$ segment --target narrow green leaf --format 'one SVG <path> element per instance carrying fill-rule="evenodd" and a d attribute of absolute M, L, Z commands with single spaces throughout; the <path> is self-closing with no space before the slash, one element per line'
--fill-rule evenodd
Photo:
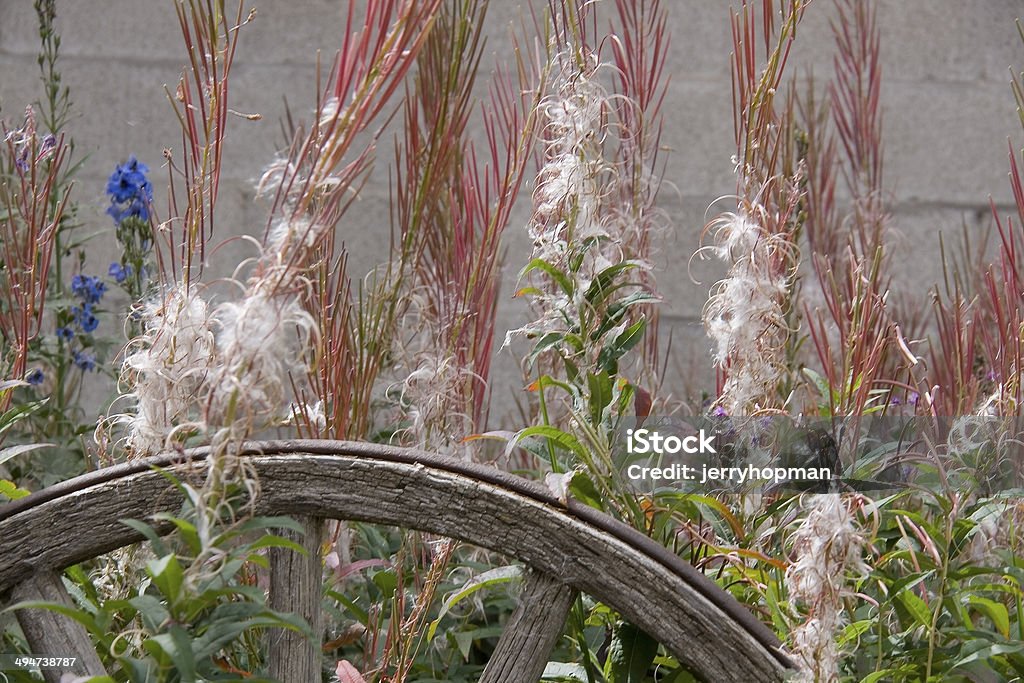
<path fill-rule="evenodd" d="M 521 278 L 536 270 L 540 270 L 552 278 L 558 285 L 562 292 L 571 297 L 574 290 L 574 286 L 571 280 L 561 271 L 552 265 L 540 258 L 535 258 L 528 263 L 521 271 L 519 277 Z"/>
<path fill-rule="evenodd" d="M 430 624 L 427 634 L 428 641 L 433 639 L 440 621 L 454 606 L 467 597 L 484 588 L 519 579 L 522 574 L 522 567 L 517 565 L 510 565 L 489 570 L 472 578 L 457 591 L 446 599 L 436 619 Z"/>
<path fill-rule="evenodd" d="M 19 455 L 36 450 L 50 447 L 54 444 L 46 443 L 35 443 L 33 444 L 28 444 L 11 446 L 0 450 L 0 464 L 1 464 Z"/>
<path fill-rule="evenodd" d="M 147 563 L 146 570 L 159 590 L 172 605 L 178 602 L 184 577 L 183 569 L 174 554 L 168 554 Z"/>
<path fill-rule="evenodd" d="M 915 621 L 926 628 L 930 628 L 931 624 L 932 614 L 926 603 L 910 589 L 904 589 L 897 594 L 896 598 L 907 610 Z"/>
<path fill-rule="evenodd" d="M 657 653 L 658 643 L 639 628 L 627 622 L 621 622 L 615 629 L 605 665 L 605 676 L 607 683 L 644 683 L 648 678 L 648 672 Z"/>
<path fill-rule="evenodd" d="M 1010 620 L 1009 613 L 1005 605 L 990 599 L 978 596 L 971 596 L 968 601 L 971 607 L 981 612 L 990 619 L 998 632 L 1005 638 L 1009 637 Z"/>

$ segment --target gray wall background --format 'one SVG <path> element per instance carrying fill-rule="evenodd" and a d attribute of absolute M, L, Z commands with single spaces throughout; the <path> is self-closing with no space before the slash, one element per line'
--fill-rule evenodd
<path fill-rule="evenodd" d="M 939 276 L 938 233 L 955 236 L 962 223 L 979 232 L 990 222 L 988 195 L 1001 207 L 1009 209 L 1007 138 L 1022 139 L 1009 84 L 1009 66 L 1024 67 L 1024 51 L 1013 21 L 1024 13 L 1022 0 L 878 0 L 884 67 L 883 97 L 887 180 L 893 217 L 894 290 L 921 295 Z M 66 0 L 58 3 L 64 82 L 71 87 L 76 116 L 69 129 L 86 161 L 77 181 L 76 197 L 86 231 L 108 230 L 90 246 L 90 270 L 104 274 L 112 256 L 113 237 L 102 188 L 114 165 L 132 153 L 151 166 L 159 203 L 166 181 L 161 149 L 179 149 L 180 133 L 162 87 L 175 85 L 185 57 L 171 0 Z M 666 0 L 671 38 L 667 69 L 672 79 L 666 105 L 663 144 L 671 150 L 661 204 L 672 221 L 659 255 L 659 282 L 664 298 L 662 334 L 674 336 L 667 388 L 679 396 L 703 388 L 713 389 L 709 347 L 699 316 L 717 272 L 702 265 L 693 270 L 699 285 L 686 272 L 711 202 L 735 190 L 730 159 L 733 147 L 729 62 L 730 49 L 729 0 Z M 306 118 L 315 100 L 315 61 L 318 48 L 328 63 L 341 42 L 346 0 L 246 0 L 258 12 L 253 24 L 244 27 L 232 81 L 233 110 L 261 113 L 262 121 L 235 120 L 226 145 L 217 239 L 262 231 L 267 208 L 253 201 L 253 184 L 282 142 L 278 124 L 286 99 L 295 113 Z M 17 125 L 25 105 L 42 97 L 36 62 L 38 40 L 31 0 L 0 0 L 0 116 Z M 391 153 L 380 151 L 378 181 L 368 184 L 343 227 L 354 265 L 382 261 L 389 233 L 385 168 Z M 811 66 L 820 81 L 832 75 L 833 40 L 828 22 L 834 13 L 833 0 L 814 0 L 801 25 L 789 74 L 802 74 Z M 529 203 L 525 195 L 506 234 L 507 251 L 499 330 L 520 325 L 526 311 L 510 298 L 517 272 L 530 255 L 524 228 Z M 510 26 L 521 16 L 520 2 L 491 0 L 487 50 L 490 59 L 505 60 Z M 509 389 L 522 386 L 516 364 L 507 351 L 495 363 L 495 390 L 499 405 L 508 406 Z M 234 264 L 243 252 L 231 245 L 213 258 L 221 270 Z M 503 422 L 501 409 L 492 414 L 492 422 Z"/>

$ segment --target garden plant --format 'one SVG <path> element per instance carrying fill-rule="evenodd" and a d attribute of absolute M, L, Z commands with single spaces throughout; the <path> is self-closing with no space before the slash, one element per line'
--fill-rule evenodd
<path fill-rule="evenodd" d="M 181 126 L 160 160 L 125 155 L 102 188 L 79 183 L 74 83 L 63 78 L 57 0 L 36 0 L 41 97 L 0 112 L 0 510 L 75 475 L 158 456 L 195 457 L 186 477 L 168 476 L 184 503 L 177 512 L 121 521 L 144 541 L 72 565 L 59 578 L 72 601 L 0 599 L 0 682 L 41 681 L 39 667 L 11 664 L 34 652 L 15 614 L 47 609 L 83 629 L 107 675 L 65 680 L 160 682 L 272 680 L 269 641 L 284 631 L 313 645 L 323 682 L 477 681 L 530 573 L 496 552 L 432 534 L 361 522 L 258 515 L 266 482 L 253 464 L 254 440 L 352 441 L 414 449 L 535 481 L 559 501 L 590 507 L 630 527 L 709 578 L 776 635 L 796 681 L 1024 681 L 1024 394 L 1024 130 L 1011 131 L 1006 165 L 1016 212 L 991 205 L 991 235 L 943 239 L 942 280 L 920 285 L 918 300 L 895 293 L 890 178 L 884 175 L 881 44 L 875 0 L 737 0 L 728 23 L 735 145 L 719 151 L 736 176 L 701 225 L 681 225 L 664 210 L 664 195 L 677 190 L 665 173 L 667 1 L 557 0 L 530 4 L 498 69 L 484 70 L 487 0 L 372 0 L 345 4 L 337 54 L 318 59 L 317 90 L 281 122 L 285 140 L 252 187 L 261 222 L 243 237 L 248 257 L 219 272 L 221 176 L 234 127 L 260 115 L 232 108 L 233 62 L 259 12 L 236 0 L 172 0 L 181 37 L 181 80 L 166 88 L 165 115 Z M 697 671 L 594 595 L 574 595 L 542 680 L 621 683 L 698 681 Z M 673 231 L 701 234 L 691 265 L 712 261 L 722 274 L 703 307 L 708 364 L 718 379 L 696 396 L 675 394 L 664 378 L 672 352 L 661 329 L 659 280 L 687 276 L 658 270 L 658 254 Z M 390 182 L 388 258 L 370 266 L 351 257 L 343 230 L 370 179 L 382 169 Z M 317 567 L 320 619 L 268 599 L 272 557 L 302 554 Z M 807 16 L 829 7 L 835 61 L 811 76 L 792 66 Z M 635 451 L 636 439 L 659 431 L 704 450 L 691 460 Z M 529 313 L 514 330 L 499 325 L 498 301 L 514 295 Z M 1005 92 L 1024 120 L 1024 27 L 1020 61 Z M 515 357 L 523 381 L 502 387 L 492 366 L 499 353 Z M 93 225 L 77 207 L 103 195 L 105 225 Z M 698 477 L 655 478 L 669 463 L 695 466 Z M 518 272 L 516 292 L 501 290 L 501 275 Z M 495 417 L 498 405 L 517 405 L 517 418 Z"/>

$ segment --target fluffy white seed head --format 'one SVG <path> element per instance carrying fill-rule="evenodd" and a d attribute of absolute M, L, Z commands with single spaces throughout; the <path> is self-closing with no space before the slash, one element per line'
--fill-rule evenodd
<path fill-rule="evenodd" d="M 705 327 L 715 344 L 714 359 L 719 365 L 729 370 L 722 398 L 723 407 L 729 415 L 745 415 L 768 406 L 784 371 L 783 349 L 787 335 L 785 308 L 791 276 L 786 243 L 782 236 L 767 234 L 749 214 L 726 213 L 710 225 L 716 237 L 715 253 L 731 265 L 727 276 L 717 284 L 704 310 Z"/>
<path fill-rule="evenodd" d="M 192 423 L 197 396 L 214 359 L 214 341 L 207 304 L 194 288 L 189 290 L 179 284 L 162 299 L 145 304 L 141 312 L 144 334 L 133 342 L 134 351 L 127 354 L 123 362 L 122 377 L 131 390 L 128 396 L 135 401 L 135 413 L 126 417 L 128 425 L 126 443 L 132 455 L 142 456 L 156 453 L 169 446 L 175 434 Z"/>
<path fill-rule="evenodd" d="M 805 499 L 806 516 L 793 535 L 793 551 L 795 559 L 786 572 L 785 583 L 792 602 L 804 606 L 805 620 L 793 631 L 793 647 L 801 672 L 797 680 L 815 682 L 838 680 L 839 651 L 836 641 L 841 624 L 842 596 L 847 575 L 851 572 L 863 575 L 869 571 L 862 558 L 862 551 L 867 541 L 850 511 L 847 500 L 836 494 L 815 495 Z"/>
<path fill-rule="evenodd" d="M 275 297 L 250 291 L 240 301 L 224 303 L 216 310 L 215 321 L 218 364 L 209 381 L 209 396 L 207 402 L 207 423 L 223 428 L 243 425 L 247 431 L 288 417 L 289 398 L 292 381 L 299 381 L 307 372 L 305 349 L 314 333 L 315 322 L 294 297 Z"/>

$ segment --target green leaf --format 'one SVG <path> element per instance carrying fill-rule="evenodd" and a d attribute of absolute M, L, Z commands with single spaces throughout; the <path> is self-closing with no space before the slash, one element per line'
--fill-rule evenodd
<path fill-rule="evenodd" d="M 150 632 L 157 632 L 161 630 L 164 624 L 168 623 L 171 619 L 171 615 L 162 601 L 153 595 L 144 594 L 132 598 L 127 601 L 138 613 L 143 620 L 143 624 Z"/>
<path fill-rule="evenodd" d="M 871 673 L 863 678 L 860 683 L 879 683 L 879 681 L 891 680 L 891 675 L 907 671 L 905 666 L 900 668 L 889 668 Z"/>
<path fill-rule="evenodd" d="M 6 479 L 0 479 L 0 496 L 4 496 L 10 500 L 17 500 L 29 495 L 29 491 L 18 487 L 14 482 Z"/>
<path fill-rule="evenodd" d="M 592 307 L 597 308 L 602 306 L 610 293 L 615 290 L 612 286 L 615 278 L 620 274 L 628 270 L 636 268 L 637 264 L 633 262 L 627 261 L 610 266 L 596 275 L 585 293 L 585 299 Z"/>
<path fill-rule="evenodd" d="M 579 458 L 586 460 L 587 454 L 583 446 L 575 436 L 548 425 L 539 425 L 524 429 L 517 433 L 514 439 L 509 442 L 506 452 L 510 452 L 513 447 L 520 441 L 527 438 L 537 436 L 547 438 L 556 445 L 571 452 Z"/>
<path fill-rule="evenodd" d="M 285 548 L 290 549 L 304 556 L 308 555 L 307 550 L 297 543 L 288 539 L 278 536 L 269 534 L 264 536 L 249 546 L 249 549 L 254 551 L 265 548 Z"/>
<path fill-rule="evenodd" d="M 25 403 L 21 403 L 0 414 L 0 435 L 12 428 L 14 424 L 39 410 L 48 401 L 48 397 L 40 400 Z M 5 381 L 0 381 L 0 397 L 17 386 L 27 386 L 27 383 L 20 380 L 7 380 Z"/>
<path fill-rule="evenodd" d="M 545 666 L 541 679 L 543 681 L 577 681 L 581 683 L 587 683 L 588 679 L 586 669 L 582 665 L 573 663 L 553 662 L 548 662 Z"/>
<path fill-rule="evenodd" d="M 70 618 L 84 626 L 89 633 L 95 636 L 100 635 L 93 615 L 85 610 L 63 604 L 44 601 L 23 601 L 6 607 L 0 610 L 0 614 L 8 612 L 14 612 L 25 609 L 45 609 Z"/>
<path fill-rule="evenodd" d="M 496 625 L 465 631 L 452 632 L 451 636 L 464 659 L 468 661 L 471 647 L 474 642 L 488 638 L 499 637 L 505 628 L 501 625 Z"/>
<path fill-rule="evenodd" d="M 836 642 L 840 647 L 845 646 L 850 643 L 858 641 L 861 635 L 870 630 L 876 622 L 870 619 L 865 619 L 848 624 L 841 632 Z"/>
<path fill-rule="evenodd" d="M 538 357 L 544 352 L 557 347 L 565 338 L 565 334 L 561 332 L 550 332 L 543 335 L 535 344 L 527 358 L 528 367 L 532 367 Z"/>
<path fill-rule="evenodd" d="M 605 410 L 611 402 L 613 397 L 613 382 L 610 376 L 607 372 L 603 371 L 597 374 L 588 374 L 588 387 L 590 394 L 590 410 L 593 424 L 598 425 L 603 423 L 603 415 Z"/>
<path fill-rule="evenodd" d="M 188 520 L 176 517 L 168 513 L 156 513 L 152 517 L 157 520 L 170 522 L 176 527 L 189 549 L 193 554 L 198 555 L 202 550 L 202 544 L 196 526 Z"/>
<path fill-rule="evenodd" d="M 527 263 L 518 276 L 522 278 L 535 270 L 540 270 L 550 276 L 558 285 L 563 293 L 571 297 L 574 290 L 573 282 L 561 271 L 552 265 L 540 258 L 536 258 Z"/>
<path fill-rule="evenodd" d="M 605 665 L 605 677 L 608 683 L 642 683 L 648 679 L 647 674 L 657 654 L 658 643 L 639 628 L 627 622 L 621 622 L 615 629 Z"/>
<path fill-rule="evenodd" d="M 193 643 L 187 631 L 180 625 L 173 625 L 168 632 L 151 637 L 148 641 L 158 646 L 174 665 L 182 681 L 196 681 L 196 657 L 192 649 Z"/>
<path fill-rule="evenodd" d="M 245 632 L 258 628 L 286 628 L 301 633 L 306 637 L 312 637 L 309 625 L 297 615 L 273 612 L 258 604 L 249 602 L 219 604 L 209 617 L 210 624 L 200 637 L 196 638 L 192 644 L 197 661 L 206 661 Z"/>
<path fill-rule="evenodd" d="M 131 519 L 123 519 L 119 522 L 137 532 L 151 543 L 153 547 L 153 551 L 158 555 L 163 555 L 167 554 L 166 546 L 160 536 L 152 526 L 142 521 Z"/>
<path fill-rule="evenodd" d="M 251 531 L 263 531 L 267 529 L 287 529 L 304 535 L 305 531 L 303 526 L 299 522 L 292 518 L 287 516 L 258 516 L 247 520 L 236 526 L 234 530 L 240 534 L 244 534 Z"/>
<path fill-rule="evenodd" d="M 433 639 L 440 621 L 454 606 L 467 597 L 484 588 L 520 579 L 522 572 L 522 567 L 517 565 L 509 565 L 489 570 L 472 578 L 457 591 L 446 599 L 436 619 L 430 624 L 427 635 L 428 642 Z"/>
<path fill-rule="evenodd" d="M 169 554 L 146 563 L 146 571 L 151 577 L 154 583 L 164 596 L 172 605 L 178 602 L 184 577 L 183 569 L 174 554 Z"/>
<path fill-rule="evenodd" d="M 394 593 L 398 585 L 398 582 L 395 571 L 390 569 L 386 569 L 374 573 L 372 577 L 373 582 L 385 596 L 389 596 Z"/>
<path fill-rule="evenodd" d="M 664 683 L 699 683 L 699 681 L 691 672 L 684 668 L 682 666 L 667 678 L 664 679 Z"/>
<path fill-rule="evenodd" d="M 618 360 L 641 341 L 646 327 L 646 319 L 640 319 L 617 336 L 614 341 L 599 352 L 598 363 L 607 373 L 616 374 Z"/>
<path fill-rule="evenodd" d="M 45 448 L 51 447 L 55 444 L 47 443 L 36 443 L 32 444 L 18 445 L 0 449 L 0 465 L 15 457 L 24 453 Z"/>
<path fill-rule="evenodd" d="M 1005 605 L 996 601 L 978 596 L 971 596 L 968 601 L 971 607 L 981 612 L 990 619 L 998 632 L 1005 638 L 1009 637 L 1010 620 L 1008 611 Z"/>
<path fill-rule="evenodd" d="M 994 657 L 1006 654 L 1013 654 L 1024 652 L 1024 643 L 1020 642 L 1014 642 L 1012 643 L 994 643 L 987 645 L 983 645 L 955 662 L 952 668 L 957 668 L 976 661 L 987 661 Z"/>
<path fill-rule="evenodd" d="M 596 341 L 603 337 L 607 332 L 620 323 L 630 308 L 637 305 L 661 302 L 661 298 L 646 291 L 641 290 L 633 293 L 610 305 L 598 328 L 591 335 L 591 340 Z"/>
<path fill-rule="evenodd" d="M 369 619 L 369 615 L 367 611 L 358 605 L 356 601 L 349 597 L 337 591 L 332 590 L 328 590 L 324 592 L 326 597 L 336 600 L 350 612 L 361 625 L 367 626 Z"/>
<path fill-rule="evenodd" d="M 571 474 L 571 478 L 567 488 L 569 497 L 583 503 L 588 506 L 598 510 L 605 511 L 604 501 L 598 488 L 590 477 L 585 472 L 577 471 Z"/>
<path fill-rule="evenodd" d="M 907 610 L 915 621 L 919 624 L 927 628 L 931 627 L 932 614 L 926 603 L 910 589 L 904 589 L 897 594 L 896 598 Z"/>

